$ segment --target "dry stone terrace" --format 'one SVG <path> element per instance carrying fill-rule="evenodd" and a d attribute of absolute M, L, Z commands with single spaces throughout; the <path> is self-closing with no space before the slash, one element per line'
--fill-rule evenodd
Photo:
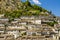
<path fill-rule="evenodd" d="M 56 29 L 58 29 L 58 27 L 56 25 L 58 25 L 58 24 L 55 24 L 54 26 L 51 26 L 44 23 L 41 23 L 46 21 L 46 22 L 53 22 L 54 19 L 56 19 L 52 17 L 52 19 L 50 20 L 50 16 L 49 19 L 48 18 L 47 19 L 44 16 L 43 18 L 40 18 L 40 17 L 35 17 L 35 16 L 27 17 L 27 16 L 25 17 L 25 16 L 18 18 L 14 19 L 13 21 L 9 22 L 9 19 L 8 18 L 0 18 L 0 36 L 3 36 L 3 37 L 0 37 L 1 40 L 5 40 L 6 39 L 6 40 L 12 40 L 13 39 L 13 40 L 59 40 L 60 39 L 60 36 L 59 35 L 60 35 L 60 31 Z M 10 36 L 9 35 L 14 35 L 11 37 L 11 39 L 10 39 Z M 45 21 L 42 21 L 42 19 L 45 20 Z M 7 35 L 7 36 L 3 36 L 3 35 Z M 7 34 L 8 34 L 8 35 Z"/>

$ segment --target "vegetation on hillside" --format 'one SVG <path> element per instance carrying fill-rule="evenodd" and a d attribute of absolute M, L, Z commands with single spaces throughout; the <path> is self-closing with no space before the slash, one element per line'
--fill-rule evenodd
<path fill-rule="evenodd" d="M 54 21 L 52 22 L 47 22 L 48 25 L 53 26 L 55 25 L 53 24 L 58 24 L 58 22 Z"/>
<path fill-rule="evenodd" d="M 48 15 L 44 13 L 46 12 L 50 12 L 49 11 L 39 6 L 38 6 L 35 4 L 33 5 L 29 3 L 31 2 L 27 1 L 26 2 L 22 2 L 21 8 L 18 8 L 18 10 L 16 10 L 9 12 L 6 11 L 5 13 L 5 17 L 12 18 L 19 18 L 21 16 L 38 16 L 43 15 L 47 16 Z M 41 13 L 42 11 L 43 13 L 44 14 Z M 18 7 L 18 6 L 17 5 L 17 7 Z"/>

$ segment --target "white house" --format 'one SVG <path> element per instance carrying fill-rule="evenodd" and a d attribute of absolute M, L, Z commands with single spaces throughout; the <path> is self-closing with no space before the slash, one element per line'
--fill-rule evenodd
<path fill-rule="evenodd" d="M 19 31 L 9 31 L 6 33 L 14 35 L 15 38 L 19 37 Z"/>
<path fill-rule="evenodd" d="M 41 24 L 41 20 L 35 20 L 35 24 Z"/>

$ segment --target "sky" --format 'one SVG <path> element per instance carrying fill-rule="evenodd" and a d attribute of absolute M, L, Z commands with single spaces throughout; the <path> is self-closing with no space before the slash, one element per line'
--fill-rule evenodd
<path fill-rule="evenodd" d="M 60 0 L 31 0 L 29 1 L 33 4 L 36 4 L 43 7 L 44 8 L 48 10 L 52 11 L 53 14 L 57 16 L 60 16 Z M 24 1 L 26 0 L 21 0 Z"/>

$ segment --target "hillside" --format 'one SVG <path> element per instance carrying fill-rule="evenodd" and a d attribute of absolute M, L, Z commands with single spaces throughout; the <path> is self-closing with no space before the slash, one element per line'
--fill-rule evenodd
<path fill-rule="evenodd" d="M 9 0 L 5 1 L 1 1 L 0 3 L 4 5 L 1 5 L 0 14 L 4 14 L 4 17 L 9 18 L 19 18 L 21 16 L 38 16 L 42 15 L 43 16 L 47 16 L 52 15 L 50 14 L 52 13 L 47 10 L 39 6 L 38 7 L 35 3 L 34 5 L 30 4 L 31 3 L 27 0 L 26 2 L 22 2 L 18 0 L 17 1 L 15 0 L 7 1 Z M 9 3 L 8 4 L 8 2 L 9 2 Z M 12 2 L 13 2 L 13 3 L 12 4 Z"/>

